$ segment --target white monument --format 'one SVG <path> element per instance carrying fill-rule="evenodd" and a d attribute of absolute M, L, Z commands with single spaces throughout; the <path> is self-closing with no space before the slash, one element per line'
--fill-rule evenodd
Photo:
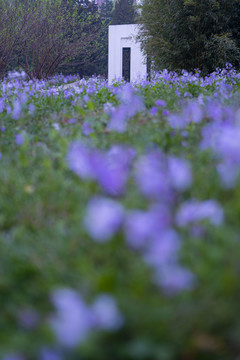
<path fill-rule="evenodd" d="M 140 43 L 136 41 L 136 36 L 138 32 L 138 25 L 134 24 L 128 24 L 126 25 L 110 25 L 109 28 L 108 65 L 108 83 L 111 84 L 114 79 L 124 78 L 127 81 L 133 81 L 139 78 L 146 78 L 147 72 L 147 67 L 146 60 L 141 51 L 140 47 Z"/>

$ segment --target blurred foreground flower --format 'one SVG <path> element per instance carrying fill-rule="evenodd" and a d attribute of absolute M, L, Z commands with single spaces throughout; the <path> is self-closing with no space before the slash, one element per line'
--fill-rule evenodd
<path fill-rule="evenodd" d="M 55 305 L 57 312 L 50 320 L 50 325 L 59 342 L 60 343 L 66 346 L 72 347 L 76 345 L 85 340 L 89 332 L 92 327 L 92 319 L 90 311 L 83 300 L 80 295 L 74 291 L 69 289 L 59 289 L 55 290 L 51 296 L 53 304 Z"/>
<path fill-rule="evenodd" d="M 129 246 L 134 249 L 144 249 L 148 245 L 149 241 L 159 235 L 167 229 L 168 229 L 171 223 L 171 215 L 169 210 L 167 206 L 161 205 L 158 204 L 150 207 L 147 211 L 137 210 L 133 210 L 127 213 L 125 217 L 125 225 L 124 223 L 126 241 Z"/>
<path fill-rule="evenodd" d="M 169 177 L 173 187 L 177 190 L 182 191 L 190 187 L 192 182 L 192 177 L 190 164 L 186 160 L 177 158 L 175 157 L 169 157 L 168 161 L 169 171 Z"/>
<path fill-rule="evenodd" d="M 146 252 L 144 256 L 146 263 L 152 266 L 156 267 L 160 267 L 173 264 L 177 261 L 177 257 L 181 244 L 180 239 L 177 233 L 173 229 L 168 229 L 160 234 L 160 235 L 155 237 L 151 242 L 149 248 Z"/>
<path fill-rule="evenodd" d="M 41 355 L 40 360 L 63 360 L 63 358 L 60 352 L 59 351 L 44 347 L 44 348 L 41 349 Z"/>
<path fill-rule="evenodd" d="M 224 212 L 220 205 L 219 205 L 217 201 L 213 200 L 207 200 L 202 202 L 195 200 L 191 200 L 182 204 L 179 209 L 176 217 L 176 221 L 179 226 L 185 226 L 192 223 L 204 220 L 208 220 L 212 225 L 218 226 L 222 224 L 224 219 Z"/>
<path fill-rule="evenodd" d="M 87 136 L 94 132 L 94 130 L 93 130 L 88 122 L 84 122 L 82 126 L 82 131 L 83 135 Z"/>
<path fill-rule="evenodd" d="M 159 151 L 155 151 L 140 157 L 135 164 L 135 179 L 139 189 L 142 194 L 151 199 L 159 199 L 167 201 L 171 200 L 173 196 L 173 190 L 183 191 L 190 187 L 192 183 L 192 176 L 190 164 L 187 160 L 174 157 L 173 156 L 167 157 Z"/>
<path fill-rule="evenodd" d="M 106 294 L 100 294 L 96 299 L 93 304 L 91 308 L 93 313 L 95 327 L 98 328 L 105 330 L 116 330 L 122 326 L 123 324 L 123 318 L 119 311 L 115 302 L 113 298 L 110 296 Z"/>
<path fill-rule="evenodd" d="M 117 95 L 120 102 L 119 106 L 111 109 L 110 119 L 109 123 L 107 127 L 110 130 L 114 130 L 118 132 L 123 132 L 126 130 L 127 122 L 130 118 L 134 116 L 139 112 L 143 111 L 145 108 L 143 101 L 139 95 L 135 94 L 133 87 L 129 84 L 125 84 L 120 90 Z"/>
<path fill-rule="evenodd" d="M 114 300 L 110 295 L 104 294 L 99 295 L 91 306 L 87 305 L 76 291 L 66 288 L 62 288 L 54 291 L 51 296 L 54 305 L 56 309 L 56 314 L 51 317 L 50 321 L 50 325 L 59 343 L 64 346 L 71 348 L 79 345 L 84 341 L 85 341 L 90 332 L 95 329 L 104 330 L 116 330 L 123 325 L 123 319 Z"/>
<path fill-rule="evenodd" d="M 95 241 L 100 242 L 104 242 L 111 239 L 111 238 L 118 230 L 123 220 L 124 214 L 124 209 L 121 204 L 114 200 L 102 197 L 96 197 L 91 199 L 87 207 L 85 216 L 84 220 L 84 224 L 88 233 Z"/>
<path fill-rule="evenodd" d="M 88 147 L 82 143 L 74 142 L 70 146 L 67 156 L 67 161 L 69 168 L 73 171 L 80 177 L 84 179 L 96 180 L 98 183 L 105 192 L 111 195 L 121 195 L 128 179 L 130 168 L 134 155 L 134 151 L 131 149 L 116 145 L 111 148 L 105 154 L 103 151 L 93 148 Z"/>
<path fill-rule="evenodd" d="M 24 136 L 21 134 L 16 134 L 15 137 L 15 143 L 20 146 L 23 145 L 24 141 Z"/>
<path fill-rule="evenodd" d="M 155 281 L 162 289 L 167 295 L 174 295 L 182 291 L 189 290 L 193 288 L 196 282 L 194 274 L 189 270 L 181 266 L 176 264 L 177 265 L 166 266 L 158 269 L 154 276 Z"/>
<path fill-rule="evenodd" d="M 143 195 L 149 198 L 157 199 L 162 198 L 165 200 L 169 199 L 171 196 L 171 190 L 167 176 L 166 168 L 165 157 L 160 151 L 155 151 L 148 154 L 140 157 L 135 164 L 135 180 L 139 189 Z"/>

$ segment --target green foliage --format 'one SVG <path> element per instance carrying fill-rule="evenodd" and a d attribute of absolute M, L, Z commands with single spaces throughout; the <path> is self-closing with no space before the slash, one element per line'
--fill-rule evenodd
<path fill-rule="evenodd" d="M 96 3 L 88 0 L 81 0 L 76 3 L 75 1 L 71 2 L 77 11 L 78 15 L 84 24 L 83 32 L 89 35 L 89 41 L 78 53 L 78 54 L 68 61 L 64 65 L 59 68 L 59 71 L 66 75 L 69 74 L 75 74 L 77 73 L 81 76 L 90 76 L 94 74 L 107 74 L 107 54 L 108 44 L 107 31 L 110 20 L 108 19 L 111 14 L 112 4 L 111 0 L 107 0 L 105 7 L 107 6 L 106 11 L 104 8 L 103 14 L 100 13 Z"/>
<path fill-rule="evenodd" d="M 158 0 L 144 0 L 140 6 L 141 12 L 141 29 L 139 37 L 142 43 L 143 49 L 147 55 L 151 57 L 157 69 L 181 70 L 183 68 L 189 71 L 196 69 L 200 69 L 205 74 L 212 72 L 217 67 L 223 67 L 227 61 L 238 67 L 240 56 L 239 37 L 240 29 L 239 25 L 240 9 L 240 4 L 239 0 L 198 0 L 178 0 L 174 1 Z"/>
<path fill-rule="evenodd" d="M 134 0 L 117 0 L 115 3 L 115 7 L 113 11 L 112 21 L 111 23 L 112 25 L 129 24 L 134 24 L 136 21 L 137 14 L 134 6 L 135 4 Z"/>

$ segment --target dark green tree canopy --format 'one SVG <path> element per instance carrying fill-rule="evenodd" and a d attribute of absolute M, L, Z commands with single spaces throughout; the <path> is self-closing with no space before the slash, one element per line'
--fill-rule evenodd
<path fill-rule="evenodd" d="M 234 66 L 238 66 L 240 59 L 240 0 L 143 0 L 141 7 L 141 28 L 139 36 L 144 52 L 152 58 L 157 69 L 167 68 L 170 70 L 176 70 L 185 69 L 191 71 L 195 69 L 199 69 L 206 73 L 213 71 L 217 67 L 223 67 L 227 62 L 231 62 Z"/>
<path fill-rule="evenodd" d="M 132 24 L 136 22 L 136 18 L 137 16 L 136 11 L 134 5 L 135 4 L 134 0 L 117 0 L 113 11 L 112 22 L 111 24 L 113 25 L 128 24 Z"/>
<path fill-rule="evenodd" d="M 89 20 L 85 29 L 85 33 L 95 33 L 97 37 L 94 37 L 92 42 L 89 42 L 88 46 L 82 54 L 81 53 L 59 69 L 65 74 L 70 74 L 79 73 L 81 77 L 84 76 L 90 76 L 94 74 L 99 74 L 107 76 L 108 54 L 108 27 L 111 22 L 112 16 L 113 3 L 112 0 L 105 0 L 99 9 L 93 1 L 85 0 L 79 0 L 76 2 L 72 0 L 71 1 L 77 9 L 80 15 Z M 70 0 L 65 0 L 69 2 Z"/>

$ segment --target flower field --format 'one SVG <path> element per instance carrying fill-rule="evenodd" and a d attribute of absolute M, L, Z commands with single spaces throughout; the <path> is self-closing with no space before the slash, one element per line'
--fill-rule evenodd
<path fill-rule="evenodd" d="M 76 76 L 56 76 L 46 81 L 6 80 L 0 83 L 0 320 L 0 360 L 237 360 L 240 356 L 240 82 L 240 75 L 229 64 L 204 79 L 199 73 L 191 74 L 184 71 L 179 75 L 165 71 L 155 74 L 152 80 L 129 84 L 118 80 L 110 86 L 101 78 L 80 79 Z"/>

